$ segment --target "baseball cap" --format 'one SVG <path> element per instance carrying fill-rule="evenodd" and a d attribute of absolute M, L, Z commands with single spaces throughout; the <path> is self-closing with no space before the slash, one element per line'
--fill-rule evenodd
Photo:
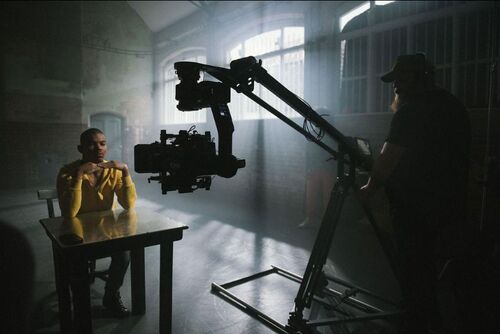
<path fill-rule="evenodd" d="M 431 62 L 427 61 L 423 53 L 416 53 L 418 54 L 406 55 L 399 55 L 394 65 L 390 71 L 382 76 L 381 80 L 387 83 L 394 81 L 402 75 L 409 72 L 422 72 L 425 74 L 431 73 L 434 71 L 434 67 Z"/>

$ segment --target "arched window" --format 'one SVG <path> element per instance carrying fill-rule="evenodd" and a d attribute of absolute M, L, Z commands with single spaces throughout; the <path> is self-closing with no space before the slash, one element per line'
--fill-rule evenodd
<path fill-rule="evenodd" d="M 204 110 L 185 112 L 179 111 L 176 107 L 178 102 L 175 98 L 175 87 L 179 82 L 174 67 L 174 63 L 180 61 L 188 61 L 202 63 L 206 63 L 206 56 L 197 51 L 184 52 L 170 60 L 166 64 L 162 69 L 163 89 L 161 108 L 162 114 L 161 120 L 162 124 L 183 124 L 202 123 L 206 122 L 206 111 Z M 201 77 L 204 74 L 200 73 Z"/>
<path fill-rule="evenodd" d="M 289 26 L 265 32 L 247 39 L 238 43 L 229 50 L 226 56 L 227 64 L 236 59 L 248 56 L 254 56 L 262 61 L 262 65 L 268 72 L 271 75 L 290 90 L 302 98 L 304 94 L 304 28 L 301 26 Z M 234 120 L 254 119 L 273 118 L 273 115 L 245 96 L 232 91 L 231 102 L 230 107 Z M 299 115 L 270 92 L 259 84 L 255 83 L 254 93 L 263 99 L 276 109 L 289 117 L 297 117 Z"/>

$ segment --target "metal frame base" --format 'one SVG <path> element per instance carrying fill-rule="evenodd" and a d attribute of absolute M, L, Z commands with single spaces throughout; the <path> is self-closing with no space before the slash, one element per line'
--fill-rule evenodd
<path fill-rule="evenodd" d="M 288 334 L 293 333 L 313 333 L 315 328 L 323 326 L 362 321 L 368 321 L 396 317 L 400 316 L 403 312 L 398 310 L 394 311 L 386 311 L 354 297 L 358 293 L 373 297 L 387 304 L 397 307 L 395 303 L 377 295 L 365 289 L 353 285 L 348 282 L 332 276 L 325 275 L 326 279 L 349 289 L 343 292 L 330 288 L 324 288 L 322 292 L 326 295 L 341 298 L 342 303 L 365 313 L 364 315 L 355 316 L 351 316 L 343 318 L 330 318 L 311 320 L 304 319 L 304 328 L 297 329 L 290 326 L 282 324 L 246 302 L 228 290 L 228 289 L 271 274 L 277 274 L 300 284 L 302 283 L 302 277 L 279 267 L 271 265 L 271 269 L 219 285 L 213 282 L 211 286 L 211 292 L 222 298 L 244 312 L 254 317 L 273 330 L 278 333 Z M 315 297 L 315 301 L 335 309 L 339 305 L 331 305 Z"/>

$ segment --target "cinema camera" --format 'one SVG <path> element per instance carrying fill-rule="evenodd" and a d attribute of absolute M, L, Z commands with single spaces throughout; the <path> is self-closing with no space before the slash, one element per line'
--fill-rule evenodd
<path fill-rule="evenodd" d="M 213 114 L 219 137 L 217 154 L 214 142 L 209 131 L 203 135 L 191 130 L 181 130 L 178 135 L 167 134 L 165 130 L 161 130 L 160 141 L 149 144 L 139 144 L 134 147 L 135 172 L 140 173 L 159 173 L 159 175 L 148 178 L 148 182 L 153 180 L 161 182 L 162 194 L 166 194 L 169 191 L 176 190 L 180 193 L 192 192 L 198 188 L 210 189 L 212 176 L 216 175 L 228 178 L 233 177 L 239 168 L 245 167 L 245 160 L 239 159 L 232 155 L 232 135 L 234 128 L 229 109 L 227 105 L 230 101 L 230 87 L 220 82 L 204 81 L 198 82 L 200 69 L 194 63 L 186 62 L 175 63 L 175 68 L 180 81 L 176 88 L 176 98 L 179 102 L 177 108 L 182 111 L 192 111 L 210 107 Z"/>

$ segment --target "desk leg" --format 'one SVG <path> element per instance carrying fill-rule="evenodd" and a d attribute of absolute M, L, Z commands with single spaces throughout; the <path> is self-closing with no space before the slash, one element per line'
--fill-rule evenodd
<path fill-rule="evenodd" d="M 144 252 L 144 248 L 135 249 L 130 251 L 131 257 L 131 286 L 132 308 L 132 314 L 137 315 L 141 315 L 145 314 L 146 309 L 145 296 L 145 271 Z"/>
<path fill-rule="evenodd" d="M 73 294 L 73 301 L 75 317 L 75 325 L 76 333 L 81 334 L 87 334 L 92 333 L 91 305 L 88 269 L 88 261 L 85 259 L 75 259 L 75 261 L 72 265 L 71 286 Z"/>
<path fill-rule="evenodd" d="M 159 316 L 160 334 L 170 334 L 172 330 L 172 274 L 173 252 L 173 242 L 165 242 L 160 245 L 160 303 Z"/>
<path fill-rule="evenodd" d="M 60 323 L 60 329 L 62 334 L 70 333 L 72 325 L 72 317 L 71 300 L 69 288 L 69 270 L 67 266 L 64 261 L 64 259 L 53 244 L 53 255 L 55 275 L 55 281 L 58 298 L 59 319 Z"/>

